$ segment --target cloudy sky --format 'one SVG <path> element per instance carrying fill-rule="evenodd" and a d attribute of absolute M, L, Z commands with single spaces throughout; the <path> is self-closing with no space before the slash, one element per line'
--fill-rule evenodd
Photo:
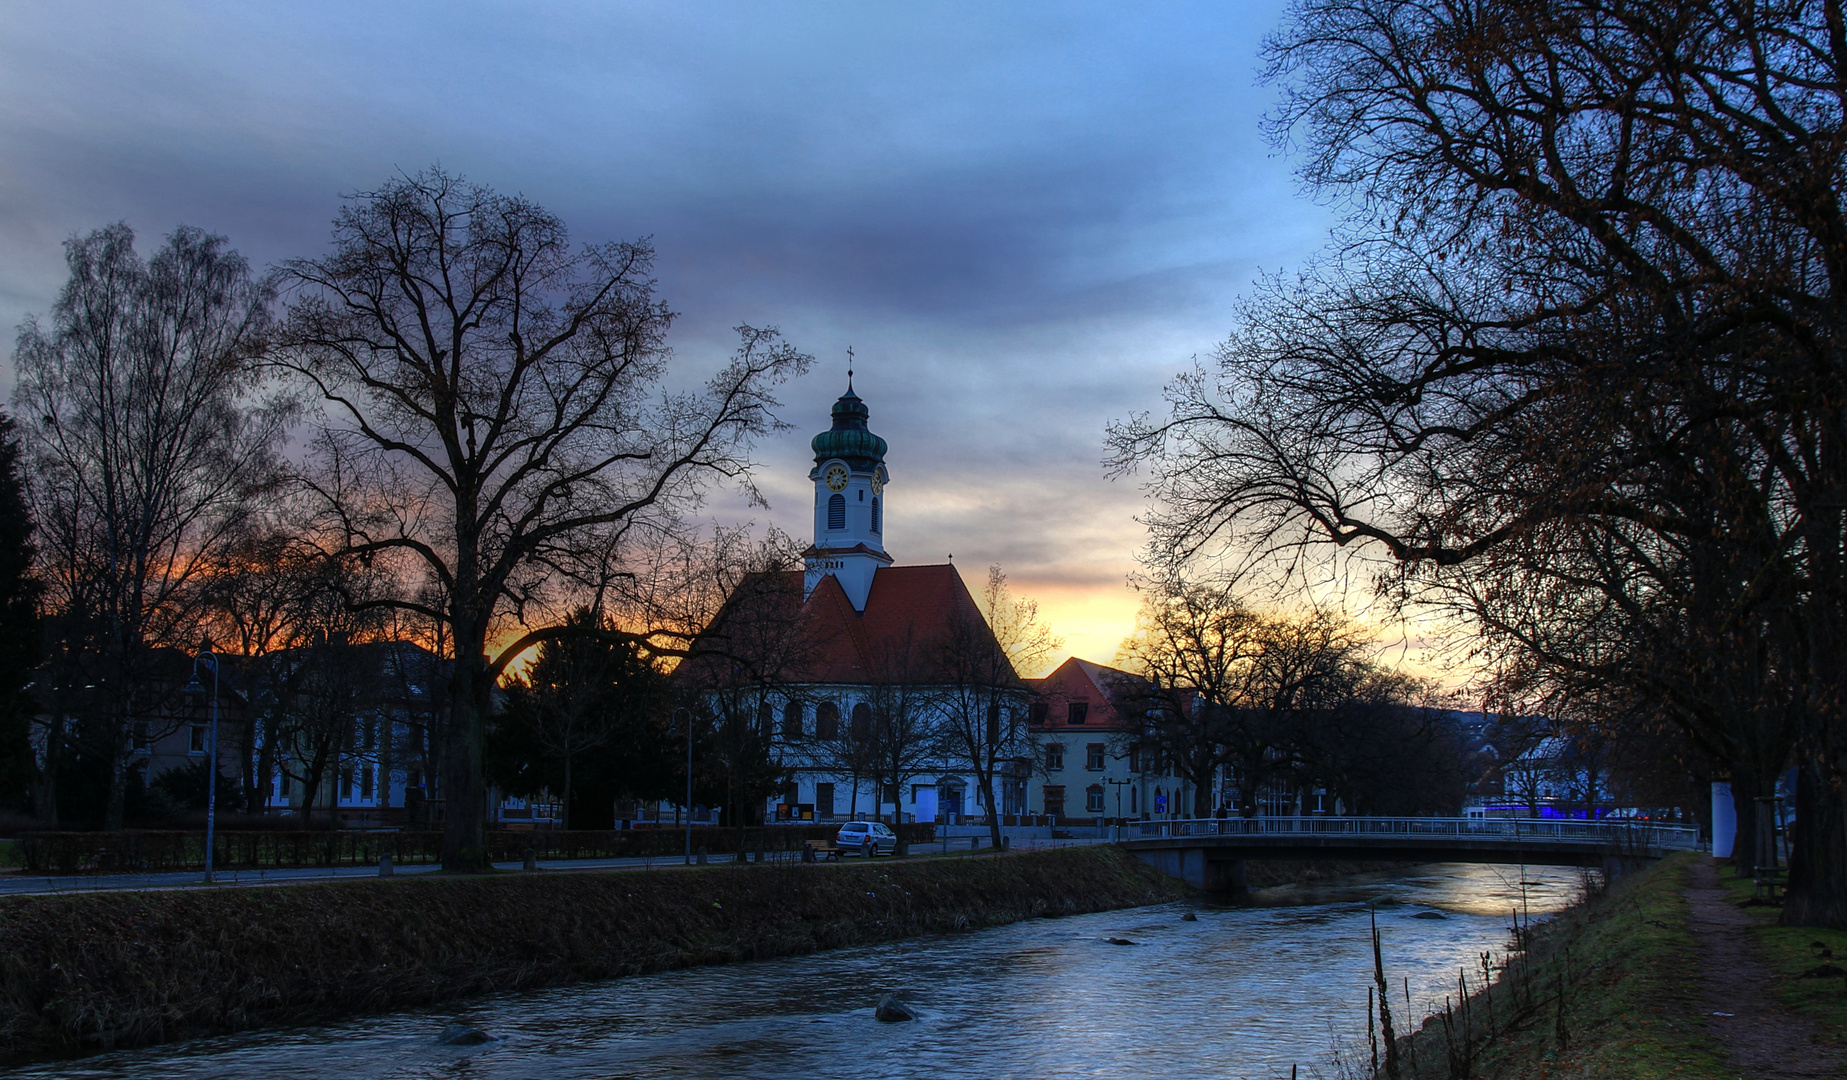
<path fill-rule="evenodd" d="M 0 325 L 49 306 L 63 279 L 60 244 L 71 233 L 126 219 L 151 247 L 178 222 L 221 232 L 258 265 L 323 250 L 340 195 L 434 163 L 539 202 L 565 218 L 580 241 L 653 236 L 662 294 L 681 315 L 673 340 L 679 368 L 700 373 L 722 362 L 734 324 L 775 324 L 819 363 L 784 396 L 795 432 L 763 449 L 771 511 L 751 515 L 804 537 L 811 526 L 807 444 L 844 384 L 846 348 L 858 354 L 856 385 L 891 448 L 887 543 L 901 563 L 955 561 L 973 585 L 997 561 L 1081 655 L 1108 662 L 1132 622 L 1135 600 L 1124 584 L 1142 539 L 1137 485 L 1105 478 L 1099 464 L 1106 421 L 1157 404 L 1161 384 L 1226 334 L 1230 304 L 1258 274 L 1297 266 L 1322 243 L 1329 223 L 1258 129 L 1273 94 L 1257 81 L 1259 43 L 1283 16 L 1281 2 L 1123 4 L 413 3 L 230 4 L 0 0 Z"/>

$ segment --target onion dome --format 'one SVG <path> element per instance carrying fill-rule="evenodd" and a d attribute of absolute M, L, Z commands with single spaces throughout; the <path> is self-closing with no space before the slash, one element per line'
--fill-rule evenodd
<path fill-rule="evenodd" d="M 847 391 L 832 407 L 832 428 L 815 436 L 811 443 L 817 464 L 830 459 L 842 459 L 855 468 L 870 470 L 882 463 L 887 449 L 886 441 L 868 430 L 869 409 L 853 391 L 850 380 Z"/>

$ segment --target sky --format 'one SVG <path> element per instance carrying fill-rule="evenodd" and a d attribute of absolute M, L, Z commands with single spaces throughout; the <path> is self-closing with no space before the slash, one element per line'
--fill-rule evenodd
<path fill-rule="evenodd" d="M 1161 386 L 1227 335 L 1233 302 L 1262 274 L 1293 270 L 1324 245 L 1331 220 L 1260 130 L 1275 91 L 1259 81 L 1261 41 L 1284 16 L 1282 2 L 1122 4 L 774 3 L 383 3 L 241 4 L 0 0 L 0 326 L 48 309 L 64 279 L 62 241 L 118 219 L 136 228 L 144 253 L 181 222 L 223 234 L 257 266 L 324 251 L 341 196 L 434 164 L 547 206 L 584 242 L 652 237 L 662 297 L 680 314 L 671 338 L 679 377 L 703 376 L 724 362 L 737 324 L 774 325 L 818 362 L 781 396 L 792 431 L 760 447 L 767 511 L 715 500 L 711 516 L 777 526 L 804 540 L 811 527 L 810 440 L 844 386 L 849 346 L 873 430 L 889 441 L 886 545 L 901 564 L 954 561 L 974 590 L 997 562 L 1077 655 L 1107 663 L 1133 625 L 1136 599 L 1126 582 L 1144 539 L 1139 483 L 1104 475 L 1102 438 L 1108 421 L 1160 405 Z"/>

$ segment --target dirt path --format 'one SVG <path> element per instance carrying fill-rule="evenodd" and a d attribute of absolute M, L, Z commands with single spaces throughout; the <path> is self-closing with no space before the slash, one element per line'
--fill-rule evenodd
<path fill-rule="evenodd" d="M 1702 1007 L 1711 1028 L 1729 1050 L 1731 1065 L 1743 1076 L 1761 1080 L 1837 1076 L 1847 1064 L 1847 1048 L 1819 1046 L 1811 1025 L 1782 1011 L 1775 999 L 1771 972 L 1758 956 L 1749 934 L 1752 918 L 1729 902 L 1714 863 L 1703 859 L 1691 868 L 1691 886 L 1682 893 L 1690 903 L 1689 926 L 1700 942 L 1703 979 Z"/>

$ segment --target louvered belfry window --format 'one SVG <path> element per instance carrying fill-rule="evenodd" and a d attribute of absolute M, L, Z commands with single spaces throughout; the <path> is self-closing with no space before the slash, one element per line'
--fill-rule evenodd
<path fill-rule="evenodd" d="M 830 531 L 845 530 L 846 505 L 843 495 L 836 493 L 829 498 L 828 507 L 828 521 L 827 526 Z"/>

